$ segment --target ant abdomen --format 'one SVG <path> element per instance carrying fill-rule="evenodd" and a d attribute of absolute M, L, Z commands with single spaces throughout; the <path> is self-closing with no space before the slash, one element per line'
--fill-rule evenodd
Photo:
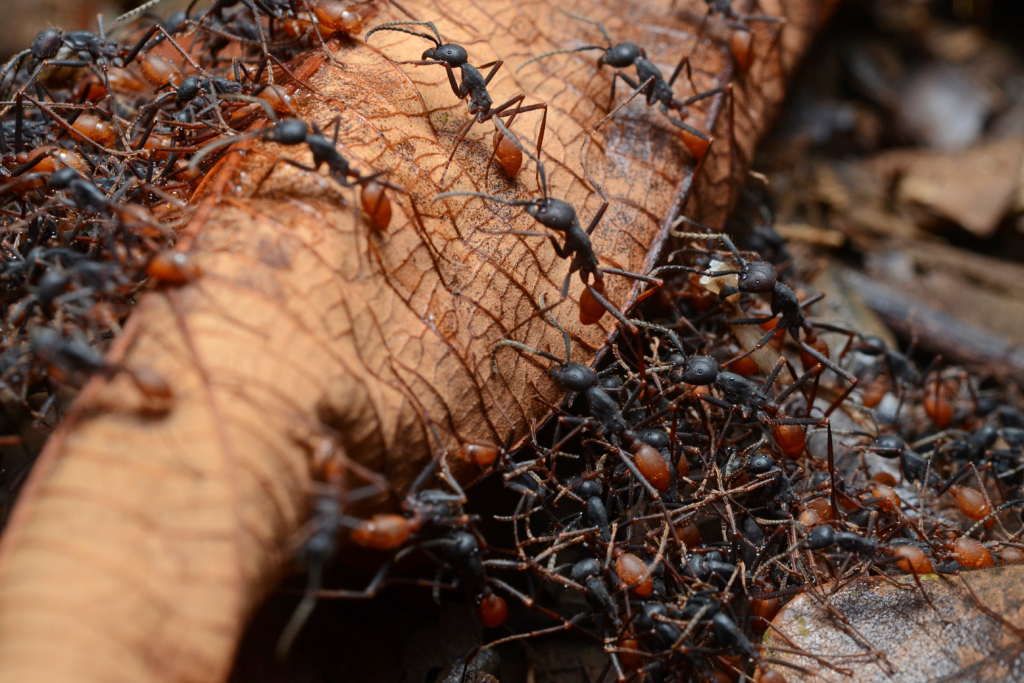
<path fill-rule="evenodd" d="M 640 442 L 634 448 L 634 462 L 637 468 L 652 486 L 662 493 L 669 490 L 671 483 L 671 475 L 669 465 L 665 458 L 658 450 L 647 444 Z"/>
<path fill-rule="evenodd" d="M 601 320 L 607 311 L 605 307 L 591 294 L 590 290 L 585 288 L 580 295 L 579 308 L 579 319 L 581 324 L 586 325 L 595 325 Z M 591 286 L 603 297 L 605 297 L 605 287 L 602 280 L 595 280 Z"/>
<path fill-rule="evenodd" d="M 459 456 L 465 460 L 470 460 L 482 467 L 486 467 L 492 464 L 502 452 L 501 447 L 491 443 L 482 442 L 478 443 L 464 443 L 460 449 Z"/>
<path fill-rule="evenodd" d="M 960 537 L 953 542 L 950 549 L 952 557 L 961 565 L 971 569 L 987 567 L 993 565 L 994 561 L 992 556 L 988 549 L 981 543 L 968 537 Z"/>
<path fill-rule="evenodd" d="M 314 14 L 321 24 L 332 31 L 343 33 L 350 36 L 359 34 L 362 30 L 362 18 L 356 13 L 350 10 L 350 6 L 336 0 L 320 0 L 315 3 Z"/>
<path fill-rule="evenodd" d="M 510 178 L 514 178 L 518 175 L 523 163 L 523 153 L 515 144 L 512 140 L 502 134 L 497 134 L 494 138 L 495 156 L 505 172 Z"/>
<path fill-rule="evenodd" d="M 140 70 L 143 77 L 152 85 L 158 88 L 169 85 L 176 89 L 182 84 L 183 80 L 181 73 L 173 62 L 153 52 L 143 54 L 139 58 Z"/>
<path fill-rule="evenodd" d="M 489 628 L 495 628 L 502 625 L 508 617 L 508 607 L 506 601 L 501 597 L 489 590 L 485 590 L 480 599 L 478 606 L 478 615 L 482 624 Z"/>
<path fill-rule="evenodd" d="M 369 216 L 372 224 L 376 229 L 382 232 L 386 230 L 390 223 L 392 216 L 392 210 L 390 201 L 387 196 L 383 185 L 371 180 L 363 185 L 360 194 L 360 199 L 363 211 Z"/>
<path fill-rule="evenodd" d="M 353 542 L 360 546 L 376 550 L 391 550 L 401 545 L 408 539 L 411 532 L 409 521 L 401 515 L 393 514 L 377 514 L 370 519 L 364 521 L 351 531 L 351 538 Z"/>
<path fill-rule="evenodd" d="M 898 558 L 897 565 L 900 569 L 906 572 L 916 574 L 929 574 L 934 573 L 934 568 L 930 559 L 921 548 L 911 544 L 904 544 L 893 547 L 890 552 L 893 556 Z"/>
<path fill-rule="evenodd" d="M 629 552 L 621 552 L 615 560 L 615 572 L 622 583 L 629 587 L 640 597 L 647 597 L 653 592 L 653 583 L 647 566 L 638 556 Z"/>

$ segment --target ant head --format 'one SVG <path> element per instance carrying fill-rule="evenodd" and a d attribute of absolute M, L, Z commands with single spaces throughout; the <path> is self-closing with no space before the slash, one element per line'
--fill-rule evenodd
<path fill-rule="evenodd" d="M 758 475 L 770 472 L 775 465 L 775 461 L 769 453 L 762 452 L 754 455 L 748 462 L 748 470 L 751 474 Z"/>
<path fill-rule="evenodd" d="M 877 437 L 870 448 L 871 451 L 883 457 L 891 459 L 898 457 L 902 454 L 906 446 L 904 441 L 900 436 L 893 434 L 887 434 Z"/>
<path fill-rule="evenodd" d="M 688 384 L 700 386 L 710 385 L 718 378 L 720 370 L 719 363 L 713 358 L 709 356 L 692 356 L 683 363 L 682 370 L 682 381 Z"/>
<path fill-rule="evenodd" d="M 888 349 L 886 342 L 882 338 L 873 336 L 863 338 L 862 343 L 855 348 L 862 353 L 874 356 L 884 354 Z"/>
<path fill-rule="evenodd" d="M 576 214 L 572 206 L 563 201 L 551 198 L 546 198 L 525 206 L 526 212 L 547 228 L 566 233 L 573 225 L 576 220 Z"/>
<path fill-rule="evenodd" d="M 177 107 L 181 107 L 184 104 L 193 100 L 199 93 L 201 83 L 199 78 L 195 76 L 189 76 L 182 81 L 181 85 L 177 88 L 175 98 Z"/>
<path fill-rule="evenodd" d="M 589 479 L 583 481 L 576 485 L 575 492 L 578 496 L 584 499 L 588 499 L 601 494 L 601 486 L 599 482 L 593 479 Z"/>
<path fill-rule="evenodd" d="M 752 261 L 744 264 L 738 278 L 738 287 L 742 292 L 753 293 L 769 293 L 773 291 L 778 278 L 776 268 L 766 261 Z"/>
<path fill-rule="evenodd" d="M 73 180 L 80 177 L 79 173 L 72 167 L 68 166 L 57 171 L 52 174 L 49 179 L 49 188 L 60 190 L 67 188 Z"/>
<path fill-rule="evenodd" d="M 590 368 L 578 363 L 568 363 L 562 366 L 555 366 L 548 372 L 551 376 L 564 386 L 566 390 L 574 392 L 582 392 L 596 385 L 597 379 L 596 373 Z"/>
<path fill-rule="evenodd" d="M 571 575 L 574 581 L 581 582 L 590 577 L 599 575 L 601 571 L 600 565 L 596 559 L 592 558 L 587 558 L 575 564 L 571 571 Z"/>
<path fill-rule="evenodd" d="M 641 51 L 639 47 L 632 43 L 624 42 L 616 45 L 608 49 L 598 60 L 598 66 L 606 64 L 615 68 L 625 68 L 631 66 L 637 58 L 641 56 Z"/>
<path fill-rule="evenodd" d="M 56 56 L 60 46 L 63 34 L 60 29 L 51 27 L 40 32 L 33 41 L 31 45 L 31 52 L 34 57 L 40 60 L 50 59 Z"/>
<path fill-rule="evenodd" d="M 832 527 L 826 525 L 822 525 L 816 527 L 809 532 L 806 538 L 806 544 L 809 549 L 814 550 L 821 550 L 833 546 L 836 542 L 836 533 Z"/>
<path fill-rule="evenodd" d="M 459 45 L 453 44 L 442 44 L 437 47 L 429 49 L 423 52 L 422 60 L 436 60 L 444 62 L 453 67 L 460 67 L 464 65 L 468 62 L 468 54 L 465 48 Z"/>
<path fill-rule="evenodd" d="M 471 533 L 463 531 L 457 531 L 452 533 L 451 538 L 453 541 L 452 555 L 460 557 L 468 558 L 476 554 L 479 550 L 479 545 L 476 539 Z"/>
<path fill-rule="evenodd" d="M 284 119 L 278 123 L 264 135 L 264 139 L 270 141 L 279 143 L 285 145 L 295 145 L 300 144 L 305 141 L 309 131 L 308 127 L 304 121 L 297 119 Z"/>
<path fill-rule="evenodd" d="M 671 444 L 670 436 L 665 432 L 659 429 L 653 428 L 645 428 L 640 430 L 636 434 L 636 438 L 640 441 L 656 449 L 661 450 L 668 449 Z"/>

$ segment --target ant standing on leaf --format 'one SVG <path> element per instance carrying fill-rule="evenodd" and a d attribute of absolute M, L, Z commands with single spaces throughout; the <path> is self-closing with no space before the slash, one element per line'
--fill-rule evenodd
<path fill-rule="evenodd" d="M 190 167 L 196 168 L 205 157 L 220 148 L 242 140 L 259 137 L 266 141 L 288 146 L 305 145 L 314 158 L 311 166 L 291 159 L 283 158 L 283 162 L 300 169 L 316 173 L 326 164 L 330 177 L 345 188 L 361 187 L 360 203 L 378 232 L 386 230 L 390 222 L 392 214 L 391 204 L 384 191 L 386 187 L 401 192 L 405 190 L 380 179 L 384 172 L 363 175 L 338 151 L 337 142 L 340 126 L 340 118 L 334 118 L 334 138 L 325 136 L 317 123 L 313 122 L 312 131 L 305 121 L 297 119 L 285 119 L 272 126 L 247 134 L 216 140 L 198 152 L 190 162 Z"/>
<path fill-rule="evenodd" d="M 397 64 L 430 65 L 441 65 L 445 67 L 452 92 L 460 101 L 469 98 L 468 106 L 471 118 L 458 135 L 445 165 L 441 178 L 442 183 L 456 151 L 474 124 L 494 120 L 497 125 L 501 117 L 510 117 L 506 127 L 510 127 L 518 114 L 534 111 L 543 111 L 537 142 L 537 155 L 542 151 L 548 105 L 544 103 L 522 106 L 526 95 L 522 93 L 497 106 L 493 106 L 493 101 L 487 89 L 491 81 L 503 64 L 503 60 L 497 60 L 477 67 L 469 63 L 468 52 L 463 46 L 452 43 L 444 43 L 433 22 L 402 21 L 383 24 L 372 29 L 364 37 L 368 43 L 370 36 L 379 31 L 396 31 L 423 38 L 433 43 L 435 47 L 425 50 L 420 60 L 401 61 Z M 500 133 L 495 139 L 495 148 L 491 158 L 498 156 L 507 173 L 513 177 L 517 174 L 521 165 L 521 154 L 516 154 L 518 145 L 510 146 L 504 135 L 503 126 L 498 126 Z M 427 26 L 433 35 L 402 28 L 407 25 Z M 460 68 L 461 82 L 457 81 L 454 68 Z M 485 78 L 481 69 L 491 69 Z"/>
<path fill-rule="evenodd" d="M 734 58 L 736 65 L 741 73 L 747 72 L 753 63 L 754 56 L 753 43 L 754 35 L 748 23 L 753 22 L 759 22 L 780 25 L 785 25 L 787 21 L 783 18 L 762 14 L 743 14 L 733 8 L 733 0 L 705 0 L 707 7 L 707 12 L 701 30 L 708 17 L 718 14 L 725 19 L 727 27 L 731 29 L 730 50 Z M 777 46 L 781 36 L 781 30 L 773 36 L 772 45 Z"/>
<path fill-rule="evenodd" d="M 616 81 L 621 78 L 629 87 L 644 93 L 648 107 L 658 103 L 661 112 L 670 122 L 681 130 L 683 141 L 697 159 L 702 159 L 713 142 L 712 136 L 685 123 L 689 113 L 687 107 L 699 101 L 729 91 L 729 86 L 719 87 L 693 96 L 683 101 L 676 100 L 672 87 L 684 67 L 688 65 L 688 57 L 684 56 L 677 65 L 670 78 L 666 81 L 660 69 L 648 59 L 644 49 L 630 42 L 613 43 L 604 25 L 600 22 L 559 9 L 565 15 L 597 26 L 607 43 L 607 47 L 593 45 L 572 49 L 555 50 L 531 58 L 517 68 L 517 73 L 530 63 L 558 54 L 574 53 L 591 50 L 600 50 L 605 53 L 597 61 L 598 69 L 607 64 L 615 69 L 612 80 L 608 109 L 612 109 L 615 104 Z M 623 70 L 631 66 L 636 70 L 636 80 L 625 74 Z M 674 111 L 678 116 L 673 116 L 669 111 Z"/>
<path fill-rule="evenodd" d="M 550 306 L 541 305 L 541 309 L 533 316 L 541 315 L 554 308 L 567 298 L 573 273 L 578 272 L 585 289 L 580 301 L 580 319 L 583 324 L 596 324 L 607 310 L 626 328 L 635 331 L 633 324 L 605 297 L 604 274 L 608 273 L 655 284 L 661 282 L 650 277 L 615 268 L 601 267 L 590 237 L 602 219 L 609 205 L 598 185 L 591 179 L 603 201 L 587 228 L 583 228 L 575 209 L 567 202 L 550 197 L 545 166 L 496 118 L 495 126 L 537 165 L 542 193 L 541 199 L 507 201 L 484 193 L 465 191 L 453 191 L 437 195 L 433 201 L 458 196 L 478 197 L 509 206 L 519 206 L 544 227 L 565 235 L 565 243 L 561 245 L 552 233 L 533 231 L 502 231 L 494 233 L 547 237 L 560 258 L 572 260 L 561 288 L 561 299 Z M 588 134 L 581 146 L 581 163 L 584 146 L 589 138 Z"/>

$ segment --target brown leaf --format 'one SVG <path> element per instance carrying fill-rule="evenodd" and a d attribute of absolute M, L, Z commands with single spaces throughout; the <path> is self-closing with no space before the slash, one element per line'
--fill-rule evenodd
<path fill-rule="evenodd" d="M 438 445 L 427 438 L 432 424 L 452 453 L 461 441 L 522 438 L 561 396 L 537 362 L 504 348 L 493 372 L 492 345 L 509 337 L 562 354 L 561 337 L 534 315 L 542 297 L 553 302 L 568 267 L 542 238 L 491 234 L 497 230 L 538 228 L 522 211 L 463 197 L 432 201 L 443 190 L 474 189 L 527 198 L 539 192 L 531 165 L 511 184 L 496 166 L 485 181 L 492 125 L 474 126 L 442 185 L 441 168 L 467 115 L 439 68 L 400 66 L 388 59 L 418 58 L 425 45 L 397 34 L 381 34 L 371 47 L 357 40 L 337 47 L 337 63 L 313 55 L 298 70 L 321 94 L 298 99 L 301 115 L 324 124 L 339 116 L 341 150 L 362 172 L 379 171 L 410 194 L 391 193 L 395 217 L 383 235 L 354 220 L 349 189 L 274 161 L 302 155 L 265 144 L 239 145 L 214 175 L 186 237 L 204 274 L 194 284 L 146 296 L 113 353 L 130 367 L 148 367 L 169 380 L 176 396 L 171 411 L 155 416 L 125 376 L 89 385 L 41 458 L 8 530 L 0 557 L 0 680 L 223 681 L 246 617 L 287 566 L 288 542 L 306 513 L 310 454 L 326 434 L 336 434 L 350 456 L 384 475 L 400 491 Z M 545 3 L 406 3 L 416 15 L 435 20 L 445 36 L 468 46 L 473 61 L 507 60 L 490 88 L 496 103 L 520 93 L 550 104 L 544 153 L 553 194 L 572 203 L 587 222 L 601 204 L 579 166 L 582 137 L 605 114 L 610 74 L 595 75 L 591 59 L 559 57 L 514 73 L 529 56 L 596 37 L 592 26 L 568 20 Z M 691 193 L 694 164 L 673 127 L 638 101 L 603 128 L 586 151 L 589 168 L 612 202 L 593 242 L 607 265 L 642 271 L 655 261 L 669 224 Z M 822 12 L 821 2 L 787 2 L 781 53 L 771 48 L 771 27 L 756 26 L 756 63 L 735 81 L 735 107 L 714 98 L 691 110 L 690 123 L 714 130 L 718 138 L 698 183 L 701 215 L 721 218 L 741 181 L 755 143 L 784 94 L 784 81 Z M 727 43 L 695 44 L 703 1 L 685 22 L 644 2 L 567 4 L 565 8 L 605 22 L 612 35 L 644 44 L 653 60 L 670 68 L 682 54 L 693 53 L 695 89 L 724 85 L 733 77 Z M 574 279 L 570 298 L 555 313 L 573 335 L 573 360 L 591 362 L 612 331 L 611 323 L 584 328 L 577 321 L 580 284 Z M 629 283 L 609 275 L 609 297 L 623 308 L 634 294 Z M 539 116 L 527 113 L 513 127 L 528 140 L 535 139 Z M 761 1 L 765 13 L 780 14 L 784 3 Z M 377 20 L 403 19 L 388 7 Z M 419 208 L 424 224 L 414 222 L 411 201 Z"/>
<path fill-rule="evenodd" d="M 805 594 L 792 601 L 773 621 L 785 638 L 770 630 L 764 644 L 789 651 L 775 651 L 771 655 L 808 670 L 806 674 L 787 667 L 778 667 L 790 683 L 801 681 L 840 681 L 844 683 L 946 681 L 1019 681 L 1024 652 L 1021 627 L 1024 623 L 1024 566 L 1008 566 L 963 573 L 957 577 L 930 575 L 920 577 L 921 584 L 935 608 L 930 607 L 911 575 L 892 578 L 875 577 L 856 581 L 829 598 L 829 604 L 845 618 L 845 624 L 827 611 L 818 599 Z M 814 655 L 817 659 L 791 654 L 794 646 Z M 848 673 L 842 673 L 822 664 L 820 659 Z"/>
<path fill-rule="evenodd" d="M 990 238 L 1014 202 L 1019 186 L 1020 172 L 1024 158 L 1024 138 L 1007 138 L 976 146 L 968 150 L 955 152 L 937 152 L 926 150 L 897 150 L 880 155 L 870 163 L 882 176 L 896 175 L 900 177 L 897 193 L 899 200 L 921 206 L 934 215 L 954 221 L 979 238 Z"/>

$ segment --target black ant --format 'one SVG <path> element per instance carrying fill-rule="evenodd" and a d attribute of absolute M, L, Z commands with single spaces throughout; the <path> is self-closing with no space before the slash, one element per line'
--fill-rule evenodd
<path fill-rule="evenodd" d="M 542 152 L 548 104 L 544 103 L 522 106 L 526 95 L 522 93 L 495 107 L 487 87 L 503 63 L 502 59 L 476 67 L 470 64 L 467 50 L 462 46 L 452 43 L 444 43 L 433 22 L 401 21 L 382 24 L 369 31 L 364 38 L 368 42 L 371 35 L 379 31 L 396 31 L 423 38 L 433 43 L 435 47 L 425 50 L 420 60 L 402 61 L 397 64 L 432 65 L 441 65 L 445 67 L 452 92 L 460 101 L 469 98 L 468 106 L 471 118 L 458 135 L 441 177 L 442 182 L 456 151 L 474 124 L 494 120 L 496 124 L 503 117 L 509 117 L 508 128 L 519 114 L 539 110 L 543 111 L 537 142 L 537 156 Z M 433 35 L 402 28 L 406 25 L 428 26 Z M 460 68 L 461 83 L 455 78 L 454 68 Z M 485 77 L 480 70 L 488 68 L 492 69 Z M 501 134 L 505 132 L 500 125 Z M 493 157 L 497 152 L 497 145 Z"/>
<path fill-rule="evenodd" d="M 712 234 L 709 229 L 707 233 L 673 232 L 676 237 L 695 239 L 718 239 L 728 248 L 739 265 L 739 269 L 706 270 L 685 266 L 668 265 L 657 268 L 650 275 L 655 276 L 662 272 L 690 272 L 712 278 L 733 275 L 737 276 L 737 285 L 724 284 L 719 291 L 720 299 L 725 300 L 736 294 L 770 294 L 771 316 L 729 319 L 729 325 L 754 325 L 773 321 L 778 316 L 778 323 L 760 338 L 755 346 L 733 361 L 744 357 L 762 348 L 778 333 L 787 331 L 803 352 L 849 382 L 851 386 L 836 399 L 826 412 L 826 417 L 842 402 L 858 383 L 858 379 L 808 343 L 818 340 L 814 328 L 841 333 L 852 337 L 855 333 L 832 325 L 810 322 L 804 309 L 822 299 L 822 294 L 801 302 L 794 291 L 787 285 L 779 280 L 775 266 L 765 261 L 746 261 L 726 234 Z M 674 223 L 678 226 L 684 222 L 708 229 L 683 216 Z M 800 337 L 802 331 L 806 339 Z"/>
<path fill-rule="evenodd" d="M 636 327 L 605 297 L 604 274 L 609 273 L 636 280 L 660 284 L 660 280 L 616 268 L 601 267 L 590 238 L 610 205 L 584 164 L 584 170 L 603 200 L 586 229 L 583 228 L 575 209 L 567 202 L 550 197 L 545 166 L 496 118 L 495 126 L 537 165 L 542 195 L 541 199 L 521 200 L 505 200 L 489 194 L 467 191 L 454 191 L 442 193 L 434 197 L 433 201 L 456 196 L 478 197 L 509 206 L 519 206 L 544 227 L 565 235 L 564 246 L 551 233 L 534 231 L 502 231 L 498 234 L 547 237 L 560 258 L 571 259 L 568 272 L 561 287 L 559 300 L 547 307 L 541 301 L 541 309 L 533 315 L 543 315 L 567 299 L 573 273 L 578 272 L 585 289 L 580 302 L 580 317 L 583 324 L 596 324 L 605 311 L 609 312 L 627 329 L 636 333 Z M 583 148 L 589 139 L 588 134 L 581 145 L 581 162 L 583 162 Z"/>
<path fill-rule="evenodd" d="M 281 159 L 286 163 L 297 168 L 316 173 L 326 164 L 330 177 L 345 188 L 361 187 L 361 204 L 378 230 L 385 231 L 391 216 L 391 204 L 383 190 L 387 188 L 402 192 L 406 190 L 379 179 L 384 172 L 362 175 L 340 152 L 337 147 L 340 119 L 334 120 L 334 138 L 329 138 L 324 135 L 317 123 L 313 122 L 312 131 L 305 121 L 297 119 L 285 119 L 270 127 L 251 133 L 215 141 L 193 156 L 189 166 L 195 167 L 214 150 L 241 140 L 257 137 L 286 146 L 306 145 L 313 156 L 313 162 L 310 166 L 288 158 Z"/>
<path fill-rule="evenodd" d="M 142 394 L 148 398 L 166 401 L 172 398 L 172 390 L 164 379 L 148 368 L 129 368 L 121 364 L 110 363 L 85 340 L 77 337 L 67 337 L 47 326 L 34 331 L 31 336 L 30 349 L 35 356 L 65 372 L 87 376 L 98 374 L 111 377 L 120 372 L 126 373 Z"/>
<path fill-rule="evenodd" d="M 601 50 L 605 53 L 598 59 L 597 65 L 599 69 L 606 64 L 616 69 L 612 81 L 608 109 L 612 109 L 615 104 L 615 92 L 617 79 L 621 79 L 632 89 L 644 93 L 648 107 L 658 102 L 661 113 L 674 125 L 700 141 L 687 142 L 692 150 L 707 150 L 714 140 L 710 135 L 688 125 L 682 120 L 688 117 L 687 106 L 729 90 L 729 86 L 719 87 L 693 96 L 683 101 L 676 100 L 672 87 L 688 61 L 686 55 L 682 58 L 667 81 L 659 68 L 647 58 L 645 50 L 631 42 L 613 43 L 604 25 L 594 20 L 558 8 L 560 12 L 575 19 L 596 25 L 607 42 L 607 47 L 593 45 L 572 49 L 555 50 L 534 57 L 517 67 L 517 72 L 532 62 L 554 55 L 580 52 L 590 50 Z M 635 81 L 622 71 L 631 66 L 635 67 L 637 77 Z M 670 110 L 679 113 L 678 118 L 669 114 Z M 694 154 L 699 157 L 703 154 Z"/>

